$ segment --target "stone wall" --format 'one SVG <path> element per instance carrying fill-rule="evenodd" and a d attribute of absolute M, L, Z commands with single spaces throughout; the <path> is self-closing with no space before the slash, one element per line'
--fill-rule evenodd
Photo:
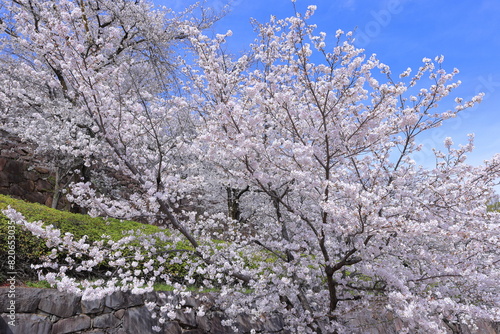
<path fill-rule="evenodd" d="M 168 292 L 155 292 L 144 295 L 116 292 L 102 300 L 84 301 L 79 297 L 52 289 L 24 288 L 17 287 L 0 287 L 0 334 L 63 334 L 70 333 L 93 334 L 154 334 L 152 327 L 156 324 L 145 305 L 145 301 L 155 301 L 160 305 L 169 298 L 177 298 Z M 159 334 L 223 334 L 236 333 L 232 328 L 221 325 L 225 315 L 213 307 L 213 298 L 209 293 L 185 299 L 184 309 L 178 310 L 176 320 L 165 323 Z M 355 334 L 401 334 L 402 324 L 398 320 L 383 316 L 378 316 L 367 310 L 364 319 L 351 319 L 350 323 L 360 329 Z M 284 334 L 283 323 L 279 317 L 262 318 L 257 322 L 252 322 L 250 316 L 242 315 L 236 321 L 237 333 L 250 333 L 252 328 L 258 333 L 267 333 Z M 477 324 L 478 328 L 473 330 L 463 326 L 457 326 L 448 333 L 453 334 L 500 334 L 500 323 L 493 323 L 480 320 Z M 192 312 L 185 313 L 187 307 L 198 307 L 202 305 L 207 311 L 203 317 L 199 317 Z M 15 303 L 15 310 L 10 306 L 13 299 Z M 8 325 L 12 320 L 16 326 Z"/>
<path fill-rule="evenodd" d="M 34 146 L 23 142 L 19 138 L 0 129 L 0 193 L 31 202 L 43 204 L 51 207 L 55 185 L 54 173 L 50 169 L 43 165 L 42 161 L 33 155 Z M 68 209 L 69 203 L 63 199 L 59 203 L 58 208 Z"/>
<path fill-rule="evenodd" d="M 144 295 L 116 292 L 102 300 L 84 301 L 78 296 L 63 293 L 53 289 L 44 289 L 15 287 L 15 291 L 8 287 L 2 287 L 0 291 L 0 334 L 63 334 L 67 333 L 104 334 L 158 334 L 151 329 L 156 324 L 150 314 L 143 301 L 156 301 L 161 305 L 162 301 L 172 297 L 172 293 L 167 292 L 161 293 L 156 292 Z M 192 312 L 186 314 L 184 309 L 178 310 L 176 321 L 172 321 L 165 324 L 159 334 L 193 334 L 212 333 L 223 334 L 236 332 L 230 328 L 222 325 L 223 313 L 213 309 L 210 295 L 205 294 L 203 298 L 186 298 L 185 307 L 197 307 L 204 304 L 208 310 L 205 316 L 199 317 Z M 258 322 L 252 322 L 249 316 L 242 315 L 237 320 L 238 333 L 249 333 L 251 329 L 255 329 L 259 333 L 284 333 L 282 321 L 276 317 L 264 319 Z M 15 300 L 15 312 L 9 313 L 10 300 Z M 8 293 L 14 293 L 16 298 L 9 298 Z M 8 325 L 14 319 L 15 326 Z"/>
<path fill-rule="evenodd" d="M 46 163 L 47 158 L 35 153 L 36 144 L 26 143 L 16 136 L 0 129 L 0 194 L 7 195 L 30 202 L 43 204 L 51 208 L 54 196 L 56 177 L 55 168 Z M 93 167 L 85 167 L 81 163 L 75 165 L 73 169 L 79 169 L 79 178 L 84 177 L 86 182 L 92 180 L 95 191 L 113 197 L 128 197 L 138 186 L 135 181 L 121 173 L 119 173 L 105 165 L 96 163 Z M 69 202 L 64 195 L 60 194 L 57 203 L 57 209 L 80 213 L 86 213 L 85 209 Z M 76 174 L 62 175 L 59 181 L 59 188 L 63 188 L 75 180 Z M 103 184 L 99 178 L 91 174 L 96 171 L 100 171 L 108 180 L 114 180 L 109 184 Z"/>

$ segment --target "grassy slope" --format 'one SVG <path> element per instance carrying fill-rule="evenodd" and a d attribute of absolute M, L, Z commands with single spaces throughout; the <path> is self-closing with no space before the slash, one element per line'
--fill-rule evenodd
<path fill-rule="evenodd" d="M 22 213 L 28 221 L 42 221 L 48 225 L 52 225 L 60 230 L 63 234 L 67 232 L 72 233 L 77 240 L 87 234 L 89 241 L 99 240 L 103 234 L 109 235 L 114 240 L 120 239 L 123 235 L 124 231 L 136 230 L 140 229 L 147 234 L 158 232 L 160 230 L 157 226 L 146 225 L 131 221 L 122 221 L 115 219 L 93 218 L 87 215 L 75 214 L 63 211 L 52 209 L 40 204 L 29 203 L 9 197 L 4 195 L 0 195 L 0 211 L 7 208 L 9 205 L 13 208 Z M 18 226 L 15 233 L 16 239 L 16 271 L 20 280 L 29 280 L 36 279 L 35 272 L 29 269 L 30 264 L 37 262 L 43 254 L 47 254 L 48 250 L 44 241 L 35 237 Z M 7 235 L 9 220 L 0 212 L 0 283 L 4 282 L 6 278 L 5 276 L 8 271 L 7 260 Z"/>
<path fill-rule="evenodd" d="M 124 221 L 110 218 L 106 219 L 98 217 L 94 218 L 87 215 L 78 214 L 52 209 L 40 204 L 24 202 L 4 195 L 0 195 L 0 210 L 6 209 L 9 205 L 13 208 L 22 213 L 28 221 L 36 221 L 40 220 L 59 229 L 64 233 L 67 232 L 71 233 L 78 239 L 85 235 L 89 236 L 89 240 L 99 240 L 102 234 L 110 235 L 113 240 L 117 240 L 123 236 L 123 231 L 134 230 L 140 229 L 146 234 L 158 232 L 159 228 L 155 226 L 143 224 L 131 221 Z M 6 224 L 7 220 L 5 216 L 0 214 L 0 225 Z"/>

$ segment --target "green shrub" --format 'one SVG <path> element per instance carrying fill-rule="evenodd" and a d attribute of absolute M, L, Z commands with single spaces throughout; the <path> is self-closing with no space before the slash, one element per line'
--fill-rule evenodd
<path fill-rule="evenodd" d="M 72 213 L 49 208 L 43 205 L 25 202 L 4 195 L 0 195 L 0 211 L 7 208 L 9 205 L 24 215 L 28 222 L 42 221 L 47 225 L 52 225 L 56 228 L 61 230 L 62 234 L 68 232 L 73 234 L 76 241 L 86 235 L 88 236 L 87 242 L 91 242 L 101 240 L 103 235 L 109 235 L 111 239 L 116 241 L 123 237 L 124 231 L 139 230 L 146 234 L 155 233 L 161 231 L 158 227 L 139 223 L 131 221 L 123 221 L 116 219 L 95 218 L 85 215 Z M 45 244 L 45 241 L 32 235 L 30 231 L 26 231 L 20 226 L 16 226 L 15 234 L 16 240 L 16 258 L 15 265 L 16 277 L 21 280 L 37 280 L 37 273 L 31 268 L 31 264 L 35 264 L 40 263 L 42 257 L 48 254 L 50 250 Z M 7 244 L 9 219 L 0 213 L 0 265 L 3 269 L 0 273 L 0 283 L 5 282 L 8 269 Z"/>
<path fill-rule="evenodd" d="M 93 218 L 87 215 L 77 214 L 50 208 L 40 204 L 30 203 L 15 199 L 4 195 L 0 195 L 0 267 L 0 284 L 5 282 L 7 271 L 7 235 L 9 220 L 2 214 L 1 210 L 6 209 L 9 205 L 24 215 L 28 222 L 41 221 L 46 225 L 51 225 L 60 230 L 61 234 L 72 233 L 76 241 L 86 235 L 88 243 L 101 240 L 103 235 L 109 236 L 112 240 L 117 241 L 130 231 L 140 231 L 147 235 L 161 232 L 170 233 L 155 226 L 109 218 Z M 42 258 L 50 253 L 50 249 L 46 246 L 45 241 L 24 230 L 21 226 L 16 225 L 16 261 L 15 268 L 17 273 L 16 277 L 23 282 L 38 281 L 38 274 L 30 265 L 42 263 Z M 163 256 L 166 260 L 165 264 L 173 282 L 183 283 L 187 274 L 187 268 L 186 263 L 176 263 L 168 264 L 170 260 L 175 254 L 170 255 L 164 254 Z M 71 273 L 74 277 L 91 279 L 103 276 L 106 271 L 114 271 L 105 259 L 92 273 Z M 134 246 L 139 246 L 139 242 L 131 244 L 132 248 L 124 250 L 123 256 L 129 258 L 135 253 Z M 185 240 L 176 244 L 176 248 L 192 250 L 192 246 Z M 255 267 L 255 263 L 264 259 L 257 255 L 249 260 L 248 267 Z M 161 250 L 162 245 L 171 246 L 170 242 L 160 241 L 155 246 Z M 59 262 L 63 264 L 66 254 L 62 253 L 58 258 Z M 196 260 L 196 255 L 189 254 L 187 261 Z M 218 242 L 220 249 L 225 244 L 222 240 Z M 276 259 L 272 257 L 265 260 L 272 262 Z M 197 279 L 201 282 L 203 278 L 201 274 Z M 144 269 L 141 264 L 136 269 Z"/>

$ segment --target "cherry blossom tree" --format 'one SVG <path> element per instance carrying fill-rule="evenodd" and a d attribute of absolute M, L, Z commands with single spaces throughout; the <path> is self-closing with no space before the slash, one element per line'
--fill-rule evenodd
<path fill-rule="evenodd" d="M 115 198 L 97 194 L 89 182 L 74 185 L 73 199 L 93 212 L 119 218 L 148 217 L 151 221 L 165 223 L 169 231 L 152 236 L 130 235 L 117 242 L 109 240 L 91 244 L 37 223 L 29 223 L 12 209 L 4 212 L 12 219 L 48 241 L 54 251 L 41 266 L 43 278 L 62 289 L 83 294 L 85 298 L 97 298 L 119 289 L 130 289 L 137 293 L 151 290 L 153 283 L 161 280 L 171 284 L 180 296 L 188 294 L 187 285 L 217 289 L 216 302 L 229 318 L 245 312 L 257 318 L 278 314 L 292 333 L 353 333 L 361 331 L 355 319 L 372 316 L 400 319 L 406 332 L 440 333 L 457 324 L 473 324 L 477 318 L 500 322 L 499 213 L 488 211 L 486 204 L 494 199 L 500 171 L 500 155 L 479 166 L 468 165 L 466 155 L 473 150 L 473 135 L 466 144 L 457 146 L 447 137 L 442 148 L 435 148 L 436 165 L 432 168 L 419 167 L 411 157 L 421 149 L 417 138 L 481 100 L 481 95 L 465 100 L 450 95 L 459 84 L 454 78 L 459 70 L 445 71 L 442 57 L 426 58 L 415 72 L 409 68 L 398 76 L 379 60 L 355 47 L 350 33 L 337 32 L 333 47 L 327 47 L 327 36 L 307 22 L 316 7 L 310 6 L 308 12 L 285 19 L 271 18 L 268 24 L 255 24 L 258 35 L 250 53 L 236 59 L 224 52 L 224 44 L 232 33 L 209 38 L 190 26 L 185 32 L 196 52 L 196 64 L 184 63 L 183 94 L 162 96 L 145 81 L 139 90 L 133 84 L 143 69 L 143 54 L 132 48 L 128 60 L 107 69 L 106 42 L 90 62 L 72 54 L 59 63 L 72 82 L 65 91 L 56 71 L 35 81 L 60 87 L 61 94 L 69 95 L 66 104 L 53 106 L 68 122 L 62 137 L 85 156 L 101 160 L 133 179 L 137 186 L 129 197 Z M 103 280 L 79 282 L 69 276 L 71 270 L 90 271 L 106 259 L 117 269 Z M 160 323 L 175 317 L 175 301 L 156 309 Z M 186 274 L 182 281 L 174 280 L 169 266 L 182 263 Z M 13 87 L 14 97 L 28 104 L 21 87 Z M 177 208 L 183 200 L 197 206 L 192 211 Z M 91 133 L 72 136 L 79 123 Z M 452 110 L 438 105 L 451 99 Z M 57 264 L 59 252 L 71 254 Z M 233 206 L 229 213 L 224 209 L 229 198 Z M 79 25 L 86 22 L 77 8 Z M 39 71 L 26 66 L 34 78 Z M 49 58 L 44 68 L 55 67 Z"/>
<path fill-rule="evenodd" d="M 36 143 L 39 155 L 47 158 L 61 176 L 75 174 L 86 182 L 91 178 L 81 170 L 91 170 L 93 185 L 103 184 L 102 190 L 114 185 L 113 177 L 93 168 L 98 164 L 123 164 L 128 155 L 141 155 L 143 159 L 161 160 L 156 174 L 169 162 L 163 160 L 166 151 L 172 149 L 172 142 L 168 143 L 190 121 L 181 120 L 183 116 L 172 113 L 168 118 L 162 117 L 166 99 L 175 87 L 176 57 L 173 52 L 186 37 L 190 29 L 203 29 L 209 27 L 219 17 L 207 12 L 201 20 L 193 17 L 194 6 L 181 13 L 155 9 L 147 1 L 66 0 L 61 1 L 7 0 L 3 3 L 1 54 L 0 96 L 4 127 L 22 138 Z M 135 152 L 125 152 L 132 149 L 131 139 L 145 144 Z M 164 128 L 169 128 L 170 134 L 165 133 Z M 155 138 L 152 142 L 143 137 Z"/>
<path fill-rule="evenodd" d="M 249 222 L 253 234 L 244 238 L 247 242 L 276 257 L 267 268 L 269 274 L 251 286 L 257 294 L 262 296 L 295 325 L 308 324 L 310 330 L 324 333 L 339 330 L 346 319 L 373 306 L 393 312 L 411 327 L 428 332 L 442 330 L 441 320 L 452 323 L 480 317 L 498 318 L 498 288 L 494 282 L 498 279 L 498 214 L 487 212 L 485 204 L 494 196 L 493 186 L 498 182 L 498 156 L 478 168 L 466 164 L 466 154 L 473 149 L 472 135 L 467 145 L 455 148 L 450 138 L 446 138 L 444 151 L 435 150 L 437 165 L 431 170 L 415 165 L 411 155 L 420 150 L 416 136 L 435 127 L 481 99 L 477 96 L 467 103 L 457 97 L 454 110 L 439 110 L 438 105 L 460 82 L 452 83 L 457 70 L 447 73 L 442 66 L 443 57 L 437 57 L 434 62 L 426 58 L 414 75 L 409 69 L 395 79 L 387 66 L 373 56 L 367 57 L 339 30 L 337 44 L 331 51 L 326 48 L 326 34 L 314 34 L 314 27 L 299 15 L 285 20 L 271 19 L 270 24 L 258 25 L 259 38 L 253 46 L 253 54 L 233 61 L 222 52 L 220 46 L 227 36 L 219 36 L 215 42 L 202 37 L 195 41 L 200 53 L 199 65 L 205 73 L 193 78 L 196 87 L 204 87 L 198 98 L 205 128 L 199 134 L 201 152 L 215 165 L 220 166 L 221 177 L 238 189 L 247 186 L 262 200 L 258 204 L 262 212 Z M 431 86 L 421 89 L 416 85 L 427 75 Z M 315 8 L 311 6 L 306 19 Z"/>

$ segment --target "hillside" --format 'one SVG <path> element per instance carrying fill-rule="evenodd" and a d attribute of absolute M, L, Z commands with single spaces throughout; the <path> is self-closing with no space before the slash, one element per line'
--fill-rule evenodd
<path fill-rule="evenodd" d="M 40 204 L 30 203 L 20 200 L 14 199 L 5 195 L 0 195 L 0 210 L 6 209 L 9 205 L 24 215 L 28 221 L 42 221 L 48 225 L 52 225 L 57 228 L 63 233 L 70 232 L 77 240 L 87 234 L 89 241 L 95 241 L 100 239 L 103 234 L 109 235 L 114 240 L 120 239 L 123 235 L 123 231 L 140 230 L 147 234 L 158 232 L 160 230 L 157 226 L 146 225 L 131 221 L 124 221 L 108 218 L 93 218 L 87 215 L 78 214 L 52 209 Z M 47 254 L 48 250 L 43 241 L 18 227 L 15 231 L 16 243 L 16 262 L 17 278 L 23 281 L 37 279 L 36 273 L 30 267 L 31 264 L 37 263 L 44 254 Z M 8 225 L 9 221 L 4 215 L 0 213 L 0 262 L 2 269 L 6 268 L 7 260 L 7 251 Z M 7 270 L 3 270 L 0 274 L 0 283 L 4 283 Z"/>

